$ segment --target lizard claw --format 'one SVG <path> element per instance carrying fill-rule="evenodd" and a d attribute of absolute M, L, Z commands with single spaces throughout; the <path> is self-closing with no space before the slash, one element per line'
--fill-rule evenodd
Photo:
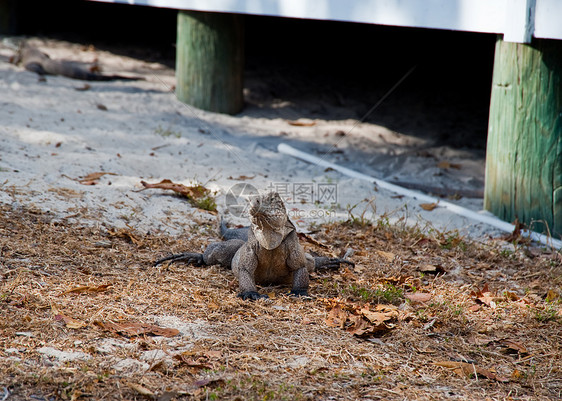
<path fill-rule="evenodd" d="M 260 299 L 266 299 L 270 298 L 267 295 L 263 294 L 259 294 L 258 292 L 254 291 L 246 291 L 238 294 L 238 297 L 242 298 L 244 300 L 250 300 L 254 301 Z"/>
<path fill-rule="evenodd" d="M 165 262 L 174 263 L 174 262 L 183 261 L 188 264 L 191 264 L 195 266 L 202 266 L 206 264 L 203 259 L 203 255 L 199 253 L 186 252 L 186 253 L 175 254 L 155 261 L 152 266 L 157 266 Z"/>

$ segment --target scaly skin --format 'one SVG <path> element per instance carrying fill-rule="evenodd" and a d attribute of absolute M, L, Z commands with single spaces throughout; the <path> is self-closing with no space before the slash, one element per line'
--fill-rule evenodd
<path fill-rule="evenodd" d="M 256 285 L 291 284 L 291 294 L 297 296 L 308 296 L 309 273 L 318 268 L 338 268 L 342 263 L 353 265 L 350 261 L 337 258 L 316 257 L 305 253 L 299 242 L 295 227 L 289 219 L 279 194 L 271 192 L 251 199 L 250 208 L 250 216 L 251 226 L 233 230 L 227 229 L 222 220 L 220 234 L 226 241 L 210 244 L 203 254 L 197 253 L 186 253 L 174 255 L 156 261 L 155 266 L 169 260 L 170 262 L 183 261 L 196 265 L 218 265 L 232 269 L 239 282 L 239 297 L 250 300 L 255 300 L 268 297 L 258 293 Z"/>

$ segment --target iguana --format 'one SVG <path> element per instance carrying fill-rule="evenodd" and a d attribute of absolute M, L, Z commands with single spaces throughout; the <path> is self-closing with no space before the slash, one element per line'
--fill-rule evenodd
<path fill-rule="evenodd" d="M 130 80 L 140 80 L 140 77 L 128 77 L 117 75 L 104 75 L 93 71 L 92 64 L 82 63 L 64 60 L 52 60 L 49 56 L 38 49 L 27 44 L 23 43 L 18 47 L 17 53 L 9 60 L 15 65 L 21 64 L 26 70 L 37 73 L 41 76 L 48 75 L 59 75 L 75 79 L 93 81 Z"/>
<path fill-rule="evenodd" d="M 158 265 L 167 261 L 171 262 L 182 261 L 198 266 L 218 265 L 232 269 L 239 282 L 239 297 L 245 300 L 255 300 L 269 297 L 258 293 L 256 283 L 261 285 L 280 284 L 292 284 L 291 294 L 297 296 L 308 296 L 309 273 L 318 268 L 337 268 L 342 263 L 353 265 L 350 261 L 338 258 L 318 257 L 305 253 L 299 242 L 295 227 L 288 217 L 284 204 L 279 194 L 275 192 L 270 192 L 263 195 L 257 195 L 250 200 L 249 211 L 251 226 L 238 229 L 228 229 L 221 220 L 220 231 L 223 242 L 211 243 L 203 253 L 186 252 L 157 260 L 154 264 Z"/>

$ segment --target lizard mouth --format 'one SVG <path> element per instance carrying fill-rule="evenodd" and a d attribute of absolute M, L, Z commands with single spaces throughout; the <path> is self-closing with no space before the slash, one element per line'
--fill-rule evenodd
<path fill-rule="evenodd" d="M 259 213 L 251 216 L 251 220 L 254 230 L 254 234 L 260 245 L 266 249 L 271 250 L 277 248 L 281 243 L 287 234 L 285 231 L 286 215 L 283 220 L 276 216 L 269 216 L 266 214 Z"/>

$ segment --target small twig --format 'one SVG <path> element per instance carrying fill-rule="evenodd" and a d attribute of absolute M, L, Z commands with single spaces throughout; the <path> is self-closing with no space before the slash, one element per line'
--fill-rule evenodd
<path fill-rule="evenodd" d="M 530 359 L 537 358 L 543 358 L 558 355 L 557 353 L 551 353 L 549 354 L 545 354 L 541 355 L 533 354 L 527 356 L 519 360 L 512 362 L 516 364 L 517 364 L 525 362 Z"/>

